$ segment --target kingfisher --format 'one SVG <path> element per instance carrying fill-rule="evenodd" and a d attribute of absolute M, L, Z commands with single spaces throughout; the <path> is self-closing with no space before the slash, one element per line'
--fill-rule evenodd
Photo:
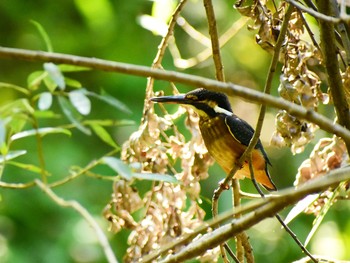
<path fill-rule="evenodd" d="M 181 94 L 172 96 L 151 97 L 151 101 L 161 103 L 170 103 L 190 106 L 199 116 L 199 126 L 203 140 L 209 153 L 222 168 L 226 174 L 229 174 L 238 160 L 247 148 L 254 133 L 254 129 L 245 121 L 234 114 L 227 96 L 222 93 L 210 91 L 203 88 L 199 88 L 185 94 Z M 252 164 L 254 173 L 254 177 L 256 181 L 269 191 L 273 191 L 277 189 L 270 176 L 268 168 L 271 164 L 261 142 L 260 138 L 252 152 Z M 251 178 L 251 175 L 248 161 L 245 161 L 241 169 L 237 171 L 234 178 L 243 179 L 244 177 Z"/>

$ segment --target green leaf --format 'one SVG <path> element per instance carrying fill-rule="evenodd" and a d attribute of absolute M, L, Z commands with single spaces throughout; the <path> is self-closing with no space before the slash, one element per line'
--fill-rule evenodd
<path fill-rule="evenodd" d="M 80 82 L 76 80 L 69 78 L 65 77 L 65 81 L 66 85 L 74 88 L 81 88 L 82 86 Z"/>
<path fill-rule="evenodd" d="M 28 88 L 32 90 L 37 90 L 39 86 L 42 82 L 48 75 L 48 73 L 44 71 L 35 71 L 28 76 L 27 81 Z"/>
<path fill-rule="evenodd" d="M 66 117 L 71 121 L 71 123 L 75 125 L 77 129 L 78 129 L 82 132 L 88 135 L 91 135 L 91 131 L 88 128 L 84 127 L 78 119 L 81 115 L 76 111 L 66 98 L 62 96 L 58 96 L 58 101 L 61 108 Z"/>
<path fill-rule="evenodd" d="M 85 119 L 84 124 L 89 125 L 94 125 L 96 124 L 102 126 L 128 126 L 135 125 L 135 121 L 131 120 L 117 120 L 105 119 L 103 120 L 86 120 Z"/>
<path fill-rule="evenodd" d="M 29 99 L 18 99 L 16 100 L 8 103 L 0 107 L 0 118 L 5 119 L 8 117 L 7 124 L 7 129 L 14 133 L 21 131 L 26 122 L 30 119 L 30 116 L 34 113 L 34 109 L 31 106 L 28 100 Z"/>
<path fill-rule="evenodd" d="M 52 94 L 49 92 L 44 92 L 40 94 L 38 102 L 38 108 L 41 110 L 46 110 L 50 108 L 52 104 Z"/>
<path fill-rule="evenodd" d="M 113 11 L 114 8 L 111 1 L 105 0 L 85 1 L 87 0 L 74 0 L 76 7 L 80 14 L 84 19 L 88 26 L 96 32 L 100 32 L 99 31 L 113 28 L 114 24 L 110 22 L 115 20 L 115 14 Z"/>
<path fill-rule="evenodd" d="M 11 139 L 12 141 L 39 134 L 39 135 L 44 136 L 48 134 L 53 134 L 58 133 L 67 134 L 65 135 L 71 136 L 71 132 L 69 130 L 61 128 L 57 128 L 48 127 L 44 128 L 40 128 L 35 130 L 28 130 L 21 132 L 15 134 L 11 136 Z"/>
<path fill-rule="evenodd" d="M 174 11 L 177 5 L 177 1 L 175 0 L 163 0 L 161 1 L 155 1 L 153 2 L 152 11 L 152 17 L 164 22 L 165 23 L 167 24 L 171 18 Z"/>
<path fill-rule="evenodd" d="M 22 87 L 8 83 L 0 82 L 0 88 L 5 88 L 10 89 L 23 93 L 24 95 L 28 95 L 30 94 L 28 90 Z"/>
<path fill-rule="evenodd" d="M 69 99 L 72 104 L 79 113 L 83 115 L 88 115 L 91 111 L 91 103 L 87 96 L 84 93 L 82 89 L 78 89 L 80 90 L 76 90 L 69 92 L 68 97 L 69 95 Z"/>
<path fill-rule="evenodd" d="M 60 115 L 55 113 L 55 112 L 48 110 L 40 111 L 42 110 L 38 110 L 36 111 L 35 111 L 33 115 L 37 118 L 42 119 L 58 119 L 62 116 Z"/>
<path fill-rule="evenodd" d="M 64 77 L 58 66 L 53 63 L 49 62 L 50 63 L 44 63 L 44 68 L 46 72 L 47 72 L 49 76 L 54 82 L 61 90 L 64 90 L 66 86 Z"/>
<path fill-rule="evenodd" d="M 90 124 L 90 126 L 98 137 L 107 144 L 117 149 L 119 149 L 119 146 L 115 143 L 113 139 L 110 135 L 102 126 L 95 123 L 96 124 Z"/>
<path fill-rule="evenodd" d="M 101 160 L 106 164 L 118 174 L 127 180 L 131 180 L 133 176 L 133 174 L 131 169 L 129 166 L 119 159 L 114 157 L 105 157 Z"/>
<path fill-rule="evenodd" d="M 62 73 L 63 72 L 73 72 L 88 71 L 92 69 L 89 68 L 80 66 L 64 64 L 62 64 L 58 65 L 58 66 Z"/>
<path fill-rule="evenodd" d="M 132 176 L 140 180 L 146 180 L 157 181 L 161 181 L 166 182 L 179 184 L 180 182 L 173 176 L 161 174 L 149 173 L 133 173 Z"/>
<path fill-rule="evenodd" d="M 131 114 L 132 112 L 124 103 L 118 100 L 103 90 L 101 91 L 101 95 L 85 90 L 86 95 L 94 97 L 102 101 L 107 103 L 112 106 L 128 114 Z"/>
<path fill-rule="evenodd" d="M 6 161 L 11 160 L 27 153 L 27 151 L 25 150 L 19 150 L 15 151 L 11 151 L 7 154 L 5 155 L 0 155 L 0 163 L 4 163 Z"/>
<path fill-rule="evenodd" d="M 43 80 L 44 83 L 48 90 L 52 93 L 55 91 L 58 86 L 57 85 L 53 79 L 48 75 L 48 72 L 47 75 Z"/>
<path fill-rule="evenodd" d="M 53 48 L 51 42 L 51 41 L 47 33 L 41 24 L 34 20 L 30 20 L 30 21 L 37 29 L 43 39 L 46 46 L 48 52 L 53 52 Z"/>
<path fill-rule="evenodd" d="M 332 194 L 329 198 L 323 199 L 326 201 L 325 202 L 321 210 L 318 215 L 315 219 L 313 223 L 313 226 L 307 237 L 305 242 L 304 245 L 306 247 L 313 236 L 319 227 L 325 216 L 331 207 L 335 199 L 338 195 L 340 191 L 340 190 L 344 185 L 346 183 L 341 183 L 332 193 Z"/>
<path fill-rule="evenodd" d="M 288 224 L 301 213 L 313 203 L 316 201 L 319 196 L 319 194 L 313 194 L 307 196 L 303 199 L 301 200 L 291 209 L 286 218 L 284 221 L 285 224 Z"/>

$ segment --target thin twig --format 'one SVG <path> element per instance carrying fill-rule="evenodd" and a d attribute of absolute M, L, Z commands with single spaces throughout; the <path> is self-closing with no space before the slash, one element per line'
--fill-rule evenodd
<path fill-rule="evenodd" d="M 100 159 L 96 160 L 94 160 L 88 164 L 88 165 L 83 168 L 82 168 L 77 172 L 75 172 L 70 175 L 66 177 L 61 180 L 50 183 L 49 186 L 51 188 L 57 187 L 65 184 L 71 181 L 84 174 L 88 171 L 90 170 L 101 163 L 103 158 L 107 156 L 111 156 L 115 154 L 120 150 L 118 149 L 114 149 L 101 157 Z"/>
<path fill-rule="evenodd" d="M 35 182 L 34 181 L 26 183 L 8 183 L 0 181 L 0 188 L 18 189 L 24 189 L 29 188 L 35 186 Z"/>
<path fill-rule="evenodd" d="M 233 252 L 230 247 L 229 247 L 227 243 L 225 243 L 224 246 L 227 252 L 236 263 L 240 263 L 240 262 L 237 257 Z"/>
<path fill-rule="evenodd" d="M 279 214 L 276 214 L 275 216 L 276 218 L 283 227 L 296 243 L 307 256 L 315 263 L 319 262 L 318 261 L 306 248 L 302 243 L 291 229 L 285 224 L 283 220 Z"/>
<path fill-rule="evenodd" d="M 168 28 L 167 34 L 163 37 L 160 44 L 158 48 L 158 51 L 153 62 L 151 69 L 161 70 L 161 64 L 169 41 L 173 35 L 174 28 L 176 24 L 176 21 L 180 13 L 187 1 L 188 0 L 181 0 L 175 10 L 169 23 Z M 153 103 L 149 100 L 153 95 L 154 78 L 153 76 L 149 76 L 146 87 L 145 101 L 144 105 L 143 114 L 144 118 L 141 121 L 141 126 L 147 119 L 147 113 L 151 114 L 153 111 Z"/>
<path fill-rule="evenodd" d="M 285 1 L 299 9 L 320 20 L 329 22 L 334 23 L 336 24 L 341 22 L 343 19 L 338 18 L 326 15 L 321 12 L 318 12 L 313 9 L 306 7 L 298 2 L 294 0 L 287 0 Z M 347 17 L 346 21 L 348 19 Z"/>
<path fill-rule="evenodd" d="M 106 236 L 103 231 L 90 213 L 82 206 L 78 202 L 74 200 L 70 201 L 67 201 L 58 196 L 52 191 L 50 187 L 49 187 L 39 180 L 35 180 L 35 184 L 41 189 L 55 202 L 62 207 L 68 207 L 72 208 L 80 214 L 89 224 L 95 232 L 101 246 L 105 254 L 106 258 L 109 263 L 118 263 L 118 262 L 115 256 Z"/>
<path fill-rule="evenodd" d="M 279 222 L 287 232 L 301 249 L 310 259 L 316 263 L 317 263 L 317 261 L 313 256 L 300 241 L 296 235 L 294 233 L 284 222 L 281 218 L 279 214 L 277 213 L 275 216 Z M 261 190 L 256 181 L 254 178 L 254 172 L 252 163 L 252 159 L 250 159 L 249 164 L 250 171 L 252 178 L 253 183 L 255 187 L 259 193 L 262 198 L 266 198 L 264 194 Z"/>
<path fill-rule="evenodd" d="M 232 179 L 232 197 L 233 205 L 234 207 L 238 207 L 241 205 L 240 186 L 238 179 Z M 236 237 L 236 251 L 237 257 L 240 262 L 244 262 L 244 250 L 242 237 L 239 233 Z M 233 217 L 237 219 L 241 217 L 243 215 L 240 213 L 238 213 Z"/>
<path fill-rule="evenodd" d="M 222 61 L 220 51 L 220 47 L 218 34 L 217 30 L 215 14 L 213 5 L 211 0 L 203 0 L 204 5 L 206 12 L 209 29 L 209 33 L 211 40 L 212 51 L 216 72 L 216 79 L 220 81 L 225 81 L 225 80 Z"/>
<path fill-rule="evenodd" d="M 293 116 L 307 120 L 317 125 L 322 129 L 328 132 L 336 135 L 344 139 L 345 141 L 350 142 L 350 131 L 338 124 L 318 113 L 280 98 L 265 94 L 261 92 L 238 85 L 230 83 L 221 82 L 211 79 L 183 73 L 158 69 L 153 69 L 149 67 L 136 65 L 93 58 L 89 58 L 77 56 L 58 53 L 52 53 L 40 51 L 34 51 L 21 49 L 0 47 L 0 58 L 6 58 L 20 60 L 60 63 L 81 66 L 109 72 L 115 72 L 144 77 L 152 77 L 156 79 L 179 83 L 195 87 L 202 87 L 211 90 L 225 93 L 230 96 L 237 96 L 256 103 L 262 104 L 284 110 Z"/>

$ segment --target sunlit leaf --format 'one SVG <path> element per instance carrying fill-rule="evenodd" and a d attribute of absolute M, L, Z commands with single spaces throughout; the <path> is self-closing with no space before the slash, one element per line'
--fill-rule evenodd
<path fill-rule="evenodd" d="M 8 83 L 0 82 L 0 89 L 3 88 L 11 89 L 22 93 L 26 95 L 29 95 L 29 91 L 26 89 L 22 87 Z"/>
<path fill-rule="evenodd" d="M 111 28 L 114 24 L 110 21 L 115 21 L 113 9 L 112 2 L 107 0 L 92 0 L 88 1 L 84 0 L 74 0 L 75 3 L 80 13 L 85 19 L 90 28 L 97 31 L 104 30 Z"/>
<path fill-rule="evenodd" d="M 64 64 L 62 64 L 58 65 L 58 66 L 62 73 L 63 72 L 73 72 L 88 71 L 92 69 L 89 68 L 80 66 Z"/>
<path fill-rule="evenodd" d="M 91 103 L 88 97 L 81 91 L 83 90 L 76 90 L 69 92 L 69 99 L 72 104 L 79 113 L 83 115 L 88 115 L 91 111 Z"/>
<path fill-rule="evenodd" d="M 164 22 L 164 23 L 168 23 L 171 18 L 174 11 L 176 7 L 177 3 L 177 1 L 175 0 L 162 0 L 158 1 L 154 1 L 153 3 L 152 10 L 152 17 Z"/>
<path fill-rule="evenodd" d="M 0 107 L 0 117 L 4 119 L 8 117 L 7 126 L 8 130 L 12 130 L 10 131 L 14 133 L 21 131 L 26 123 L 30 118 L 30 117 L 34 112 L 34 110 L 31 106 L 28 100 L 29 99 L 18 99 L 16 100 L 8 103 Z"/>
<path fill-rule="evenodd" d="M 90 126 L 98 137 L 103 141 L 109 145 L 113 147 L 118 149 L 119 147 L 115 142 L 111 136 L 102 126 L 95 123 L 96 124 L 90 124 Z"/>
<path fill-rule="evenodd" d="M 95 124 L 103 126 L 126 126 L 135 125 L 135 121 L 131 120 L 118 120 L 104 119 L 102 120 L 86 120 L 85 119 L 84 124 L 89 125 L 93 125 Z"/>
<path fill-rule="evenodd" d="M 58 66 L 53 63 L 49 62 L 50 63 L 44 63 L 44 68 L 46 72 L 47 72 L 49 76 L 60 89 L 63 90 L 65 89 L 65 82 L 64 77 L 60 70 Z"/>
<path fill-rule="evenodd" d="M 342 183 L 333 191 L 331 196 L 328 198 L 324 199 L 325 202 L 321 210 L 313 222 L 313 226 L 306 239 L 304 245 L 306 247 L 313 236 L 319 227 L 325 216 L 331 207 L 335 199 L 338 195 L 340 190 L 344 185 L 344 183 Z"/>
<path fill-rule="evenodd" d="M 181 183 L 173 176 L 161 174 L 147 173 L 133 173 L 132 176 L 140 180 L 144 180 L 159 181 L 167 182 L 172 183 Z"/>
<path fill-rule="evenodd" d="M 6 163 L 20 168 L 28 171 L 40 174 L 44 173 L 43 172 L 41 168 L 37 166 L 30 164 L 21 163 L 12 161 L 8 161 L 10 162 Z M 44 171 L 45 175 L 48 176 L 51 174 L 48 171 Z"/>
<path fill-rule="evenodd" d="M 52 134 L 59 133 L 65 134 L 69 136 L 71 136 L 71 132 L 69 130 L 61 128 L 51 127 L 47 127 L 45 128 L 41 128 L 34 130 L 28 130 L 21 132 L 15 134 L 11 136 L 11 139 L 12 141 L 27 137 L 32 136 L 39 134 L 39 135 L 44 136 L 48 134 Z"/>
<path fill-rule="evenodd" d="M 35 26 L 43 39 L 46 46 L 48 52 L 53 52 L 52 44 L 50 39 L 47 33 L 41 24 L 36 21 L 32 20 L 30 22 Z"/>
<path fill-rule="evenodd" d="M 48 90 L 52 93 L 56 90 L 57 86 L 57 85 L 53 79 L 47 74 L 47 75 L 43 80 L 44 83 Z"/>
<path fill-rule="evenodd" d="M 6 161 L 11 160 L 27 153 L 27 151 L 25 150 L 18 150 L 16 151 L 11 151 L 6 155 L 0 155 L 0 163 L 4 163 Z"/>
<path fill-rule="evenodd" d="M 139 24 L 144 28 L 152 32 L 153 34 L 158 35 L 163 37 L 167 34 L 168 30 L 168 25 L 162 20 L 149 15 L 141 15 L 138 19 Z"/>
<path fill-rule="evenodd" d="M 36 111 L 35 111 L 33 115 L 37 118 L 40 119 L 57 119 L 61 117 L 62 116 L 52 111 L 48 110 L 40 111 L 42 110 L 38 110 Z"/>
<path fill-rule="evenodd" d="M 96 98 L 107 103 L 112 106 L 128 114 L 130 114 L 132 113 L 130 109 L 122 102 L 118 100 L 114 97 L 110 95 L 106 92 L 103 90 L 101 91 L 101 95 L 85 90 L 85 93 L 89 96 L 95 97 Z"/>
<path fill-rule="evenodd" d="M 88 135 L 91 135 L 91 131 L 88 128 L 84 127 L 78 119 L 81 115 L 76 111 L 66 98 L 62 96 L 58 96 L 58 101 L 61 108 L 66 117 L 71 121 L 71 123 L 75 125 L 77 129 Z"/>
<path fill-rule="evenodd" d="M 35 71 L 28 76 L 27 80 L 27 84 L 29 88 L 29 89 L 34 90 L 38 89 L 38 88 L 41 83 L 48 75 L 48 73 L 44 71 Z"/>
<path fill-rule="evenodd" d="M 133 176 L 133 174 L 131 169 L 129 166 L 119 159 L 114 157 L 105 157 L 102 159 L 105 164 L 106 164 L 118 174 L 124 178 L 128 180 L 131 180 Z"/>
<path fill-rule="evenodd" d="M 49 92 L 44 92 L 40 94 L 38 102 L 38 108 L 41 110 L 46 110 L 50 108 L 52 104 L 52 94 Z"/>
<path fill-rule="evenodd" d="M 284 221 L 285 224 L 288 224 L 296 217 L 301 213 L 305 211 L 305 209 L 309 207 L 319 196 L 319 194 L 314 194 L 306 196 L 304 199 L 303 199 L 298 202 L 291 210 Z"/>
<path fill-rule="evenodd" d="M 74 88 L 81 88 L 82 86 L 80 82 L 76 80 L 69 78 L 65 77 L 65 81 L 66 85 Z"/>
<path fill-rule="evenodd" d="M 20 132 L 30 117 L 34 112 L 34 110 L 30 105 L 27 99 L 19 99 L 8 103 L 1 107 L 0 108 L 0 117 L 3 121 L 6 120 L 6 125 L 8 130 L 9 130 L 13 133 Z"/>

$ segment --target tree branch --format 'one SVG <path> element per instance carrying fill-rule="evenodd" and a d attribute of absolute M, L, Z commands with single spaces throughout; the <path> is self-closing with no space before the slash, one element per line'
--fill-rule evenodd
<path fill-rule="evenodd" d="M 200 255 L 209 249 L 215 247 L 219 244 L 231 238 L 241 232 L 249 228 L 263 220 L 274 215 L 286 207 L 295 203 L 302 199 L 309 194 L 320 192 L 330 187 L 338 185 L 341 181 L 346 181 L 350 179 L 350 167 L 347 167 L 331 171 L 328 175 L 317 178 L 297 189 L 291 188 L 279 192 L 280 196 L 272 196 L 260 200 L 254 204 L 258 207 L 241 218 L 232 220 L 228 223 L 218 228 L 194 241 L 178 253 L 169 256 L 161 262 L 163 263 L 178 262 L 182 262 L 186 260 Z"/>
<path fill-rule="evenodd" d="M 348 129 L 350 129 L 350 115 L 349 106 L 346 97 L 343 85 L 338 61 L 337 56 L 337 51 L 335 35 L 335 29 L 333 24 L 322 20 L 320 20 L 320 31 L 321 45 L 323 52 L 324 63 L 327 71 L 327 77 L 329 86 L 339 122 L 340 124 L 344 126 Z M 331 1 L 317 1 L 319 11 L 326 15 L 331 16 L 334 14 L 332 6 Z M 346 141 L 346 145 L 348 153 L 350 153 L 350 142 Z"/>
<path fill-rule="evenodd" d="M 21 49 L 0 47 L 0 58 L 5 58 L 41 62 L 48 62 L 68 64 L 86 67 L 109 72 L 116 72 L 144 77 L 153 77 L 157 79 L 175 82 L 195 87 L 202 87 L 210 90 L 227 93 L 230 96 L 238 96 L 251 101 L 280 109 L 285 110 L 290 114 L 302 119 L 307 120 L 316 124 L 322 129 L 328 132 L 343 138 L 346 142 L 350 143 L 350 131 L 338 124 L 334 123 L 327 118 L 313 111 L 280 98 L 265 94 L 261 92 L 230 83 L 226 83 L 202 77 L 177 72 L 158 69 L 152 69 L 149 67 L 136 65 L 93 58 L 89 58 L 58 53 L 54 53 L 39 51 L 33 51 Z"/>

